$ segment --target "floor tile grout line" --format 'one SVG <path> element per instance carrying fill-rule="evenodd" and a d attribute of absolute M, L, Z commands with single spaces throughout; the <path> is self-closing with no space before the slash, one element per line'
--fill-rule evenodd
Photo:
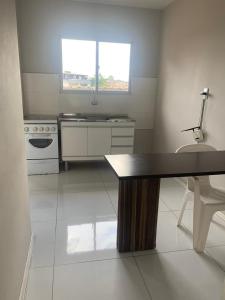
<path fill-rule="evenodd" d="M 109 199 L 111 205 L 116 215 L 116 217 L 118 213 L 114 205 L 113 206 L 113 202 L 109 193 L 104 183 L 103 182 L 105 191 L 106 192 Z"/>
<path fill-rule="evenodd" d="M 58 267 L 71 265 L 75 265 L 80 264 L 97 262 L 104 261 L 116 260 L 120 260 L 133 257 L 133 258 L 138 257 L 143 257 L 156 255 L 160 255 L 169 253 L 184 252 L 192 251 L 193 253 L 194 249 L 192 248 L 187 248 L 189 249 L 173 250 L 169 251 L 155 252 L 142 255 L 137 255 L 133 254 L 133 252 L 130 254 L 129 255 L 125 253 L 124 256 L 119 257 L 115 257 L 98 259 L 87 260 L 83 261 L 71 262 L 55 265 L 56 269 Z M 38 267 L 34 269 L 37 269 L 46 268 L 44 265 L 43 267 Z"/>
<path fill-rule="evenodd" d="M 169 210 L 175 217 L 178 221 L 178 218 L 175 213 L 176 212 L 178 211 L 181 212 L 181 207 L 180 210 L 175 210 L 169 207 L 166 202 L 163 201 L 163 196 L 161 199 Z M 175 178 L 172 179 L 177 183 L 177 184 L 185 189 L 185 185 L 183 185 L 180 181 Z M 188 210 L 194 210 L 192 209 L 185 209 L 185 211 Z M 182 206 L 182 203 L 181 204 Z"/>
<path fill-rule="evenodd" d="M 201 253 L 200 254 L 195 252 L 194 249 L 189 249 L 191 250 L 182 250 L 176 251 L 175 252 L 185 252 L 190 251 L 188 252 L 192 251 L 192 252 L 197 254 L 201 256 L 205 255 L 209 257 L 208 258 L 225 274 L 225 268 L 222 267 L 220 263 L 218 263 L 218 261 L 212 256 L 211 255 L 211 254 L 207 252 L 207 249 L 205 252 Z M 147 285 L 144 277 L 140 268 L 139 267 L 138 263 L 137 262 L 137 256 L 135 257 L 134 258 L 134 259 L 136 263 L 136 265 L 139 271 L 144 282 L 146 288 L 150 295 L 151 299 L 151 300 L 153 299 L 150 291 Z M 170 252 L 162 253 L 161 254 L 172 253 L 174 252 L 175 251 L 172 251 Z M 145 257 L 148 255 L 142 255 L 144 256 L 139 256 L 140 257 Z M 159 254 L 161 253 L 157 253 L 158 254 Z M 155 252 L 154 254 L 156 254 Z"/>
<path fill-rule="evenodd" d="M 137 255 L 133 254 L 135 253 L 133 252 L 130 254 L 129 255 L 125 253 L 125 255 L 120 257 L 115 257 L 99 259 L 88 260 L 82 261 L 72 262 L 61 264 L 57 264 L 59 265 L 54 264 L 55 268 L 63 266 L 74 265 L 89 263 L 91 263 L 103 261 L 117 260 L 121 260 L 129 258 L 138 258 L 150 256 L 168 254 L 172 253 L 189 252 L 195 252 L 193 248 L 188 248 L 186 249 L 182 249 L 166 251 L 156 252 L 149 253 Z M 52 266 L 47 265 L 45 266 L 41 266 L 33 268 L 31 269 L 42 269 L 51 268 Z M 209 253 L 207 254 L 211 257 L 212 257 Z M 207 249 L 206 250 L 207 252 Z"/>
<path fill-rule="evenodd" d="M 192 246 L 192 248 L 182 249 L 173 250 L 161 251 L 149 253 L 143 254 L 138 255 L 137 253 L 136 256 L 134 251 L 133 254 L 134 252 L 133 256 L 135 257 L 139 257 L 155 255 L 159 255 L 169 253 L 182 252 L 189 251 L 193 251 L 197 253 L 193 248 Z M 225 244 L 220 244 L 222 245 L 214 246 L 210 246 L 212 247 L 207 246 L 205 249 L 206 252 L 207 250 L 208 249 L 217 248 L 221 247 L 225 247 Z"/>
<path fill-rule="evenodd" d="M 44 269 L 48 269 L 53 268 L 53 264 L 49 265 L 51 264 L 47 265 L 45 265 L 33 267 L 29 270 L 35 270 Z"/>
<path fill-rule="evenodd" d="M 97 259 L 83 261 L 71 262 L 59 264 L 55 264 L 54 266 L 56 268 L 64 266 L 75 265 L 83 264 L 88 263 L 101 262 L 115 260 L 121 260 L 129 258 L 136 258 L 149 256 L 166 254 L 179 252 L 183 252 L 194 251 L 194 250 L 190 248 L 190 249 L 177 250 L 173 251 L 158 252 L 145 254 L 143 255 L 135 255 L 131 254 L 123 257 L 113 257 L 109 258 Z M 31 269 L 33 270 L 37 270 L 50 268 L 54 267 L 52 265 L 47 265 L 45 266 L 41 266 L 33 268 Z"/>
<path fill-rule="evenodd" d="M 56 215 L 55 226 L 55 230 L 54 247 L 54 251 L 53 262 L 52 275 L 53 273 L 52 282 L 52 289 L 51 296 L 52 300 L 54 299 L 54 289 L 55 273 L 55 268 L 56 252 L 56 234 L 57 230 L 58 216 L 59 197 L 61 196 L 61 188 L 60 177 L 60 173 L 59 176 L 57 184 L 57 200 Z"/>
<path fill-rule="evenodd" d="M 206 249 L 210 249 L 215 248 L 225 247 L 225 242 L 222 244 L 214 245 L 210 246 L 206 246 Z"/>
<path fill-rule="evenodd" d="M 134 257 L 144 257 L 148 256 L 159 255 L 173 253 L 181 252 L 194 251 L 194 249 L 192 248 L 188 248 L 184 249 L 170 250 L 164 251 L 154 252 L 145 254 L 135 255 L 134 253 Z"/>
<path fill-rule="evenodd" d="M 207 250 L 206 248 L 204 253 L 214 261 L 214 262 L 223 272 L 225 275 L 225 267 L 224 267 L 210 254 Z"/>
<path fill-rule="evenodd" d="M 176 212 L 181 211 L 181 206 L 180 209 L 176 209 L 172 208 L 167 204 L 163 198 L 165 197 L 160 196 L 160 202 L 161 200 L 166 207 L 167 207 L 168 211 L 172 212 Z M 193 208 L 185 208 L 185 211 L 189 211 L 193 210 Z M 182 202 L 181 205 L 182 207 Z"/>
<path fill-rule="evenodd" d="M 165 203 L 167 202 L 164 202 L 163 198 L 159 196 L 159 201 L 162 201 L 164 205 L 165 205 L 168 210 L 169 211 L 170 211 L 170 207 Z"/>
<path fill-rule="evenodd" d="M 181 211 L 181 207 L 180 210 L 175 210 L 169 207 L 169 205 L 166 205 L 168 204 L 164 201 L 162 195 L 161 197 L 161 201 L 163 201 L 163 202 L 167 208 L 168 208 L 170 212 L 177 211 Z M 174 183 L 175 182 L 181 187 L 185 189 L 185 185 L 184 185 L 178 180 L 176 179 L 178 178 L 173 178 Z M 184 210 L 188 210 L 190 209 L 186 209 Z M 181 205 L 182 207 L 182 202 Z M 190 210 L 192 210 L 191 208 Z"/>
<path fill-rule="evenodd" d="M 154 300 L 153 299 L 151 292 L 148 287 L 142 272 L 139 266 L 135 257 L 134 256 L 134 261 L 140 276 L 142 280 L 145 287 L 147 293 L 150 299 L 150 300 Z"/>
<path fill-rule="evenodd" d="M 109 193 L 108 192 L 107 188 L 103 179 L 101 173 L 100 173 L 100 177 L 102 181 L 104 188 L 105 192 L 106 192 L 109 199 L 111 205 L 116 215 L 116 217 L 118 213 L 116 209 L 113 204 L 112 200 Z M 97 171 L 99 172 L 101 171 Z"/>
<path fill-rule="evenodd" d="M 179 211 L 170 211 L 176 219 L 178 222 L 179 217 L 176 217 L 178 216 L 174 213 Z M 180 210 L 179 213 L 181 212 Z M 185 215 L 185 210 L 184 213 Z M 178 225 L 177 227 L 179 228 Z"/>
<path fill-rule="evenodd" d="M 131 255 L 133 254 L 122 257 L 106 258 L 100 259 L 96 259 L 84 261 L 72 262 L 56 265 L 55 264 L 55 268 L 57 268 L 65 266 L 69 266 L 74 265 L 72 266 L 83 264 L 85 264 L 97 262 L 104 262 L 118 260 L 118 261 L 121 260 L 130 258 L 134 257 Z"/>

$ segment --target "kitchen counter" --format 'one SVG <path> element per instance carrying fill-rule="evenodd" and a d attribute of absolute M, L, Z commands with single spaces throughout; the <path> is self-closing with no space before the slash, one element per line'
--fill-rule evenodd
<path fill-rule="evenodd" d="M 62 121 L 77 122 L 101 122 L 118 123 L 135 122 L 134 120 L 130 118 L 126 115 L 119 115 L 103 114 L 99 114 L 79 113 L 61 113 L 59 116 L 59 121 L 64 122 Z"/>
<path fill-rule="evenodd" d="M 61 136 L 62 159 L 64 162 L 90 160 L 104 160 L 104 155 L 109 154 L 132 154 L 134 146 L 134 137 L 135 121 L 124 115 L 114 115 L 92 114 L 61 114 L 59 120 L 60 120 Z"/>

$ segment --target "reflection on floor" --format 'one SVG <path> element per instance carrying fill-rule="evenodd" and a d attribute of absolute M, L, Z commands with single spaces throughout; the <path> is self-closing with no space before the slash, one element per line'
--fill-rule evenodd
<path fill-rule="evenodd" d="M 89 164 L 76 164 L 67 172 L 57 175 L 29 176 L 31 220 L 34 237 L 33 254 L 28 283 L 26 300 L 133 300 L 147 299 L 156 300 L 220 300 L 225 276 L 225 223 L 220 217 L 215 217 L 210 229 L 205 254 L 199 255 L 194 252 L 192 246 L 192 204 L 191 200 L 184 215 L 183 228 L 177 228 L 176 224 L 184 191 L 183 186 L 173 179 L 162 180 L 160 199 L 157 241 L 157 250 L 134 253 L 120 254 L 116 251 L 117 207 L 118 182 L 111 170 L 104 164 Z"/>

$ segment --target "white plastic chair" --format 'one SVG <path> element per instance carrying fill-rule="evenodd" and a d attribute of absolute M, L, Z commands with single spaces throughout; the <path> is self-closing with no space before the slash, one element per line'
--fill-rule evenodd
<path fill-rule="evenodd" d="M 193 245 L 194 249 L 198 252 L 203 252 L 205 247 L 206 242 L 211 221 L 213 216 L 215 212 L 225 210 L 225 191 L 218 189 L 212 187 L 210 183 L 209 176 L 202 176 L 198 177 L 188 177 L 187 184 L 183 200 L 183 203 L 177 226 L 180 226 L 183 217 L 184 211 L 188 202 L 190 194 L 194 197 L 193 225 Z M 202 144 L 195 144 L 183 146 L 176 151 L 177 153 L 184 152 L 196 152 L 217 151 L 214 147 L 208 145 Z"/>

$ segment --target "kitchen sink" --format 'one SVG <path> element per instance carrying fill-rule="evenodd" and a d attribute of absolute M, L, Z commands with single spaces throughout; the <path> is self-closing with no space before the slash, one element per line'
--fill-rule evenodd
<path fill-rule="evenodd" d="M 102 114 L 98 114 L 80 113 L 61 113 L 59 116 L 59 120 L 62 121 L 66 121 L 85 122 L 124 122 L 131 121 L 131 119 L 126 115 L 116 115 Z"/>

